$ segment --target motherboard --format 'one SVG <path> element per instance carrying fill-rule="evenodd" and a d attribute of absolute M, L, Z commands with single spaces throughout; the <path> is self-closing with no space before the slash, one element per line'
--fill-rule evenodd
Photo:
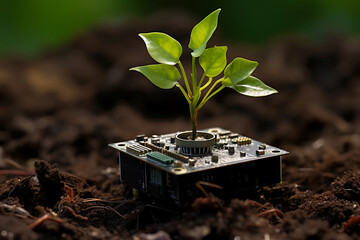
<path fill-rule="evenodd" d="M 288 152 L 231 131 L 220 128 L 208 128 L 198 132 L 214 135 L 212 146 L 204 150 L 188 150 L 178 145 L 177 133 L 149 136 L 139 135 L 133 140 L 109 144 L 109 146 L 119 151 L 120 181 L 156 199 L 183 203 L 198 197 L 201 193 L 196 187 L 196 182 L 203 181 L 221 186 L 222 190 L 217 193 L 221 196 L 232 195 L 239 193 L 245 190 L 255 189 L 264 186 L 280 183 L 282 179 L 281 156 L 288 154 Z"/>

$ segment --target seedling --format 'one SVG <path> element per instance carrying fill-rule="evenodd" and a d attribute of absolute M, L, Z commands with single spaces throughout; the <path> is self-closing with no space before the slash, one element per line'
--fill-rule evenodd
<path fill-rule="evenodd" d="M 217 27 L 219 13 L 222 9 L 217 9 L 211 13 L 196 25 L 192 29 L 190 37 L 189 48 L 193 50 L 191 53 L 192 62 L 191 83 L 188 79 L 188 76 L 180 59 L 183 50 L 181 44 L 176 40 L 167 34 L 159 32 L 142 33 L 138 35 L 144 40 L 148 52 L 153 59 L 159 63 L 156 64 L 134 67 L 130 69 L 140 72 L 150 80 L 156 86 L 163 89 L 170 89 L 175 86 L 179 88 L 188 103 L 192 126 L 192 134 L 191 139 L 195 140 L 197 136 L 197 118 L 199 110 L 215 95 L 226 87 L 231 88 L 237 92 L 244 95 L 254 97 L 260 97 L 269 95 L 277 92 L 276 90 L 266 85 L 259 79 L 251 75 L 258 65 L 257 62 L 238 57 L 234 59 L 228 66 L 226 56 L 227 46 L 218 46 L 206 48 L 208 42 Z M 197 72 L 197 63 L 202 67 L 202 73 Z M 179 82 L 182 76 L 185 85 L 185 89 Z M 217 77 L 222 73 L 223 77 Z"/>
<path fill-rule="evenodd" d="M 288 153 L 283 150 L 263 143 L 237 133 L 221 128 L 211 128 L 197 131 L 197 119 L 198 111 L 215 95 L 227 86 L 241 94 L 256 97 L 269 95 L 278 92 L 255 77 L 251 75 L 259 63 L 241 58 L 235 58 L 228 66 L 226 56 L 227 46 L 205 47 L 217 26 L 220 8 L 207 16 L 192 29 L 189 45 L 192 61 L 191 81 L 190 82 L 180 59 L 182 52 L 182 47 L 178 41 L 163 33 L 155 32 L 138 34 L 144 40 L 150 56 L 159 63 L 131 68 L 146 76 L 152 83 L 163 89 L 170 89 L 175 86 L 180 89 L 188 104 L 192 123 L 192 131 L 149 136 L 139 135 L 134 139 L 126 141 L 108 144 L 119 152 L 120 180 L 140 192 L 162 201 L 181 204 L 195 199 L 201 195 L 195 183 L 205 183 L 209 186 L 216 186 L 217 196 L 230 196 L 245 190 L 255 189 L 262 186 L 276 184 L 281 182 L 281 157 Z M 197 63 L 201 66 L 202 72 L 197 72 Z M 185 87 L 178 83 L 182 76 Z M 218 76 L 223 73 L 222 77 Z"/>

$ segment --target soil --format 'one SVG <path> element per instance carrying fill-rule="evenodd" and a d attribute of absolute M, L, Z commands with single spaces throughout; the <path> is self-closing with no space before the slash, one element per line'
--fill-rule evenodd
<path fill-rule="evenodd" d="M 131 187 L 120 183 L 117 155 L 107 144 L 118 141 L 132 139 L 139 134 L 162 134 L 190 129 L 191 125 L 185 100 L 177 90 L 159 90 L 138 73 L 127 71 L 130 67 L 154 62 L 148 56 L 138 33 L 156 30 L 167 32 L 187 47 L 189 33 L 196 20 L 179 13 L 157 15 L 144 23 L 102 26 L 80 36 L 65 48 L 53 50 L 35 59 L 29 60 L 16 58 L 1 60 L 0 68 L 0 239 L 234 239 L 238 240 L 303 239 L 360 239 L 360 41 L 347 37 L 332 37 L 320 43 L 311 42 L 298 37 L 279 38 L 265 46 L 256 48 L 243 44 L 233 44 L 229 46 L 228 60 L 238 56 L 258 60 L 260 64 L 254 75 L 280 91 L 277 95 L 263 98 L 251 98 L 240 96 L 230 89 L 220 93 L 199 112 L 199 128 L 222 127 L 287 150 L 291 153 L 283 159 L 283 182 L 277 186 L 261 188 L 253 195 L 242 195 L 222 201 L 200 198 L 181 208 L 170 208 L 154 204 L 150 199 L 133 197 Z M 221 45 L 226 42 L 219 34 L 211 44 Z M 184 57 L 184 65 L 189 70 L 190 61 Z M 184 48 L 184 56 L 188 56 L 189 51 Z"/>

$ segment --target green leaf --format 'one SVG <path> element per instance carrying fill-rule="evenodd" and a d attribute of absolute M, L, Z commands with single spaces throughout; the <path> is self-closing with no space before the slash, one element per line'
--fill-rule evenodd
<path fill-rule="evenodd" d="M 227 63 L 226 54 L 227 50 L 227 46 L 222 46 L 218 47 L 207 48 L 199 58 L 199 62 L 204 71 L 205 75 L 209 77 L 215 77 L 221 73 L 224 69 Z"/>
<path fill-rule="evenodd" d="M 254 61 L 252 61 L 242 58 L 235 58 L 226 68 L 224 72 L 224 79 L 223 84 L 228 87 L 232 85 L 235 85 L 240 81 L 250 76 L 254 70 L 255 70 L 258 65 L 258 63 Z"/>
<path fill-rule="evenodd" d="M 194 57 L 199 57 L 204 51 L 206 47 L 207 42 L 208 42 L 215 30 L 217 26 L 219 13 L 220 13 L 221 9 L 217 9 L 211 13 L 200 22 L 196 25 L 194 27 L 191 32 L 190 40 L 189 44 L 189 48 L 193 50 L 194 51 L 190 54 Z"/>
<path fill-rule="evenodd" d="M 176 67 L 170 65 L 162 64 L 154 64 L 152 65 L 148 65 L 136 67 L 131 68 L 130 70 L 138 71 L 148 78 L 153 84 L 160 88 L 165 89 L 170 89 L 174 87 L 176 83 L 181 77 L 181 76 Z"/>
<path fill-rule="evenodd" d="M 247 96 L 258 97 L 267 96 L 278 92 L 278 91 L 266 85 L 260 80 L 255 77 L 251 76 L 250 76 L 245 79 L 241 81 L 237 84 L 229 87 L 240 93 Z"/>
<path fill-rule="evenodd" d="M 160 63 L 171 65 L 177 64 L 182 53 L 182 49 L 181 45 L 178 41 L 166 34 L 157 32 L 153 32 L 149 33 L 142 33 L 138 35 L 144 40 L 148 52 L 152 58 L 156 61 Z"/>

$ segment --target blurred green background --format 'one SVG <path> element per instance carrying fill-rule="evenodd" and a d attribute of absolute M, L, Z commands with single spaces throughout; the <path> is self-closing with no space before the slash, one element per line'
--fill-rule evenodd
<path fill-rule="evenodd" d="M 74 1 L 66 0 L 59 1 L 37 0 L 2 0 L 0 4 L 0 57 L 4 58 L 10 55 L 35 56 L 51 48 L 59 47 L 65 44 L 81 33 L 105 21 L 116 21 L 125 22 L 135 18 L 143 18 L 157 11 L 172 8 L 186 11 L 200 19 L 215 9 L 220 7 L 223 9 L 219 24 L 223 35 L 230 39 L 257 44 L 262 43 L 284 34 L 301 34 L 311 39 L 320 40 L 331 34 L 359 35 L 360 29 L 360 0 L 275 0 L 271 1 L 265 0 L 211 0 L 203 1 L 185 0 L 179 1 L 151 0 L 78 0 Z"/>

